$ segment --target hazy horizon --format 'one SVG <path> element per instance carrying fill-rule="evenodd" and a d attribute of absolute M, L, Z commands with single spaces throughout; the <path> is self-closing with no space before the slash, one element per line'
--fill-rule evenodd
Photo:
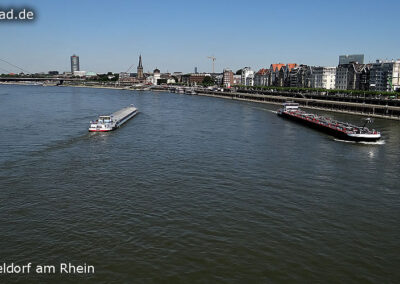
<path fill-rule="evenodd" d="M 396 20 L 400 5 L 397 1 L 338 1 L 331 3 L 312 1 L 287 1 L 283 4 L 266 1 L 253 2 L 245 5 L 239 1 L 197 2 L 174 1 L 170 2 L 116 1 L 112 2 L 100 1 L 52 1 L 44 0 L 32 2 L 19 1 L 3 1 L 0 8 L 32 8 L 35 12 L 35 20 L 31 22 L 0 22 L 0 35 L 3 39 L 0 49 L 0 58 L 31 72 L 70 71 L 70 56 L 76 53 L 80 58 L 80 70 L 99 72 L 125 72 L 133 64 L 131 72 L 136 72 L 139 54 L 142 54 L 144 71 L 151 71 L 157 67 L 162 72 L 193 72 L 196 66 L 199 72 L 212 72 L 212 62 L 206 56 L 216 56 L 215 71 L 220 73 L 225 67 L 235 71 L 247 65 L 255 70 L 268 67 L 273 63 L 293 63 L 324 66 L 337 66 L 339 54 L 365 54 L 365 64 L 380 59 L 400 59 L 400 40 L 396 32 Z M 20 72 L 17 68 L 0 61 L 0 72 Z"/>

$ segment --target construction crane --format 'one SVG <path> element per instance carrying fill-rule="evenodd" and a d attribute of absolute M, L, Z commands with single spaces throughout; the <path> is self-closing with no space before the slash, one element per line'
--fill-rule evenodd
<path fill-rule="evenodd" d="M 207 58 L 212 60 L 212 73 L 216 73 L 214 71 L 214 65 L 216 58 L 213 56 L 208 56 Z"/>

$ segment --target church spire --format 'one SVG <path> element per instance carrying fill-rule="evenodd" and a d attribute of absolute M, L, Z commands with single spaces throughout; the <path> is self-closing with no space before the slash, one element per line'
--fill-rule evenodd
<path fill-rule="evenodd" d="M 143 69 L 142 62 L 141 54 L 140 53 L 139 60 L 139 64 L 137 68 L 137 77 L 140 81 L 140 79 L 144 79 Z"/>
<path fill-rule="evenodd" d="M 142 69 L 142 59 L 140 54 L 139 59 L 139 63 L 138 67 L 141 67 Z"/>

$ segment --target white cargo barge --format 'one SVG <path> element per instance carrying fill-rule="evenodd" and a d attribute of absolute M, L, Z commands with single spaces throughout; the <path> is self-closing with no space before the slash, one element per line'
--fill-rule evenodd
<path fill-rule="evenodd" d="M 133 117 L 138 113 L 138 109 L 132 105 L 129 106 L 124 108 L 110 115 L 105 115 L 99 116 L 99 118 L 95 121 L 91 121 L 90 123 L 89 132 L 105 132 L 114 130 L 118 128 L 127 121 Z"/>

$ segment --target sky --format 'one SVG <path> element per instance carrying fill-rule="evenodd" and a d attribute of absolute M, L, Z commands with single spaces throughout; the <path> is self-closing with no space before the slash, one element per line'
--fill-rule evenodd
<path fill-rule="evenodd" d="M 315 0 L 253 1 L 216 0 L 212 1 L 169 1 L 79 0 L 60 1 L 46 0 L 25 1 L 17 0 L 0 0 L 0 11 L 12 8 L 30 8 L 34 10 L 36 20 L 29 22 L 0 22 L 0 58 L 31 72 L 70 71 L 70 55 L 79 54 L 81 70 L 99 72 L 125 72 L 133 64 L 132 72 L 136 72 L 138 55 L 142 53 L 144 72 L 157 68 L 164 72 L 193 72 L 196 66 L 199 72 L 212 72 L 212 63 L 208 56 L 216 56 L 215 71 L 220 73 L 225 68 L 236 70 L 249 65 L 254 70 L 268 67 L 273 63 L 294 63 L 321 66 L 337 66 L 338 56 L 344 54 L 365 54 L 365 62 L 372 62 L 378 59 L 400 59 L 400 44 L 399 21 L 400 1 L 396 0 L 353 0 L 320 1 Z M 0 60 L 0 73 L 20 71 L 16 68 Z"/>

